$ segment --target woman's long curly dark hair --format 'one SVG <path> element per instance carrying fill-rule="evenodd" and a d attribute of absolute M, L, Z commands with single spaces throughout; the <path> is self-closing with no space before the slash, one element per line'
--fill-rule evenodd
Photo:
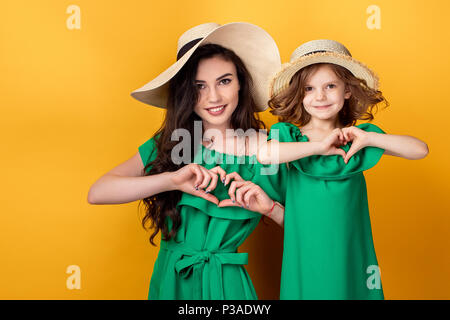
<path fill-rule="evenodd" d="M 241 129 L 245 131 L 251 128 L 257 130 L 265 127 L 264 123 L 258 118 L 256 105 L 251 92 L 252 78 L 241 59 L 232 51 L 216 44 L 206 44 L 198 48 L 178 73 L 170 80 L 166 114 L 162 125 L 155 134 L 157 155 L 154 161 L 147 164 L 144 169 L 144 176 L 179 170 L 184 164 L 175 164 L 171 158 L 171 150 L 180 142 L 171 140 L 171 136 L 175 129 L 182 128 L 188 130 L 192 139 L 194 138 L 194 121 L 201 121 L 200 117 L 193 111 L 198 99 L 198 91 L 195 81 L 198 65 L 201 60 L 218 56 L 227 61 L 233 62 L 236 68 L 240 87 L 238 105 L 231 117 L 231 125 L 233 129 Z M 181 224 L 181 217 L 176 207 L 182 196 L 182 191 L 167 191 L 148 197 L 142 200 L 146 208 L 146 213 L 142 220 L 142 226 L 147 230 L 146 223 L 151 222 L 150 229 L 154 229 L 149 240 L 153 246 L 155 237 L 160 230 L 164 241 L 174 238 Z M 194 151 L 194 146 L 200 144 L 202 141 L 192 141 L 191 148 L 191 162 L 193 161 Z"/>

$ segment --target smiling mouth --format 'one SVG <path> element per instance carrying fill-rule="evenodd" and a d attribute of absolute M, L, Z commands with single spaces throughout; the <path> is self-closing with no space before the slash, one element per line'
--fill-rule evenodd
<path fill-rule="evenodd" d="M 213 115 L 217 115 L 222 114 L 224 110 L 227 105 L 223 105 L 219 106 L 205 109 L 209 112 L 207 113 L 209 113 Z"/>
<path fill-rule="evenodd" d="M 331 106 L 331 104 L 327 105 L 321 106 L 315 106 L 315 108 L 321 109 L 325 109 Z"/>

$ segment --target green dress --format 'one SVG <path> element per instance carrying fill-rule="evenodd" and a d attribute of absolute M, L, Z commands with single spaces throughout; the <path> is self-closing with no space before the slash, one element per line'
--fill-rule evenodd
<path fill-rule="evenodd" d="M 244 266 L 248 261 L 248 253 L 239 253 L 238 248 L 256 227 L 261 218 L 260 214 L 238 207 L 229 207 L 219 208 L 214 204 L 202 198 L 183 193 L 181 200 L 177 205 L 181 216 L 182 222 L 175 240 L 167 241 L 161 240 L 160 248 L 151 279 L 148 296 L 149 300 L 162 299 L 175 299 L 179 300 L 192 299 L 233 299 L 237 300 L 246 299 L 258 299 L 250 278 Z M 194 162 L 210 169 L 220 165 L 227 173 L 236 172 L 245 180 L 250 180 L 259 185 L 273 200 L 281 202 L 285 199 L 284 191 L 280 186 L 280 180 L 287 178 L 287 170 L 280 166 L 278 174 L 268 174 L 274 167 L 260 164 L 256 160 L 256 156 L 237 156 L 220 153 L 207 148 L 202 145 L 194 158 Z M 139 147 L 139 151 L 144 165 L 156 158 L 156 151 L 154 137 Z M 231 183 L 225 186 L 219 180 L 216 188 L 212 193 L 220 200 L 229 199 L 227 191 Z"/>
<path fill-rule="evenodd" d="M 290 162 L 287 183 L 285 210 L 283 255 L 280 299 L 333 300 L 350 299 L 384 299 L 378 265 L 373 243 L 365 180 L 363 171 L 371 168 L 378 162 L 385 150 L 373 147 L 366 147 L 357 152 L 346 165 L 341 156 L 337 155 L 323 156 L 316 155 Z M 308 137 L 302 134 L 299 128 L 293 124 L 280 122 L 272 126 L 268 139 L 276 138 L 277 128 L 280 142 L 308 142 Z M 370 132 L 384 133 L 381 129 L 370 123 L 357 125 L 360 129 Z M 351 144 L 342 147 L 347 153 Z"/>

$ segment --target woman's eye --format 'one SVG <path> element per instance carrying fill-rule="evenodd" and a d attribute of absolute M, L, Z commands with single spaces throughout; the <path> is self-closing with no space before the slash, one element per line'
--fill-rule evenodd
<path fill-rule="evenodd" d="M 310 87 L 305 87 L 305 92 L 313 91 L 311 90 L 314 88 Z"/>
<path fill-rule="evenodd" d="M 221 81 L 220 79 L 220 84 L 224 84 L 225 85 L 230 83 L 231 81 L 231 79 L 222 79 Z"/>
<path fill-rule="evenodd" d="M 196 85 L 198 89 L 204 89 L 206 86 L 205 85 L 201 83 L 197 83 Z"/>
<path fill-rule="evenodd" d="M 329 84 L 327 87 L 331 89 L 336 88 L 336 85 L 334 84 Z"/>

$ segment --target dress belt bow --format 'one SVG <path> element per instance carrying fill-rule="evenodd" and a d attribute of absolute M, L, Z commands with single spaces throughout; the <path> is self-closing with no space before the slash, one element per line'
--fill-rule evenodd
<path fill-rule="evenodd" d="M 208 250 L 199 251 L 192 248 L 183 243 L 177 243 L 173 242 L 161 241 L 161 249 L 178 252 L 182 254 L 181 258 L 175 263 L 175 270 L 180 277 L 187 278 L 192 275 L 194 279 L 193 298 L 197 300 L 202 299 L 224 300 L 223 284 L 222 264 L 246 265 L 248 262 L 248 253 L 237 253 L 235 248 Z M 210 290 L 210 294 L 208 294 L 208 287 Z"/>

